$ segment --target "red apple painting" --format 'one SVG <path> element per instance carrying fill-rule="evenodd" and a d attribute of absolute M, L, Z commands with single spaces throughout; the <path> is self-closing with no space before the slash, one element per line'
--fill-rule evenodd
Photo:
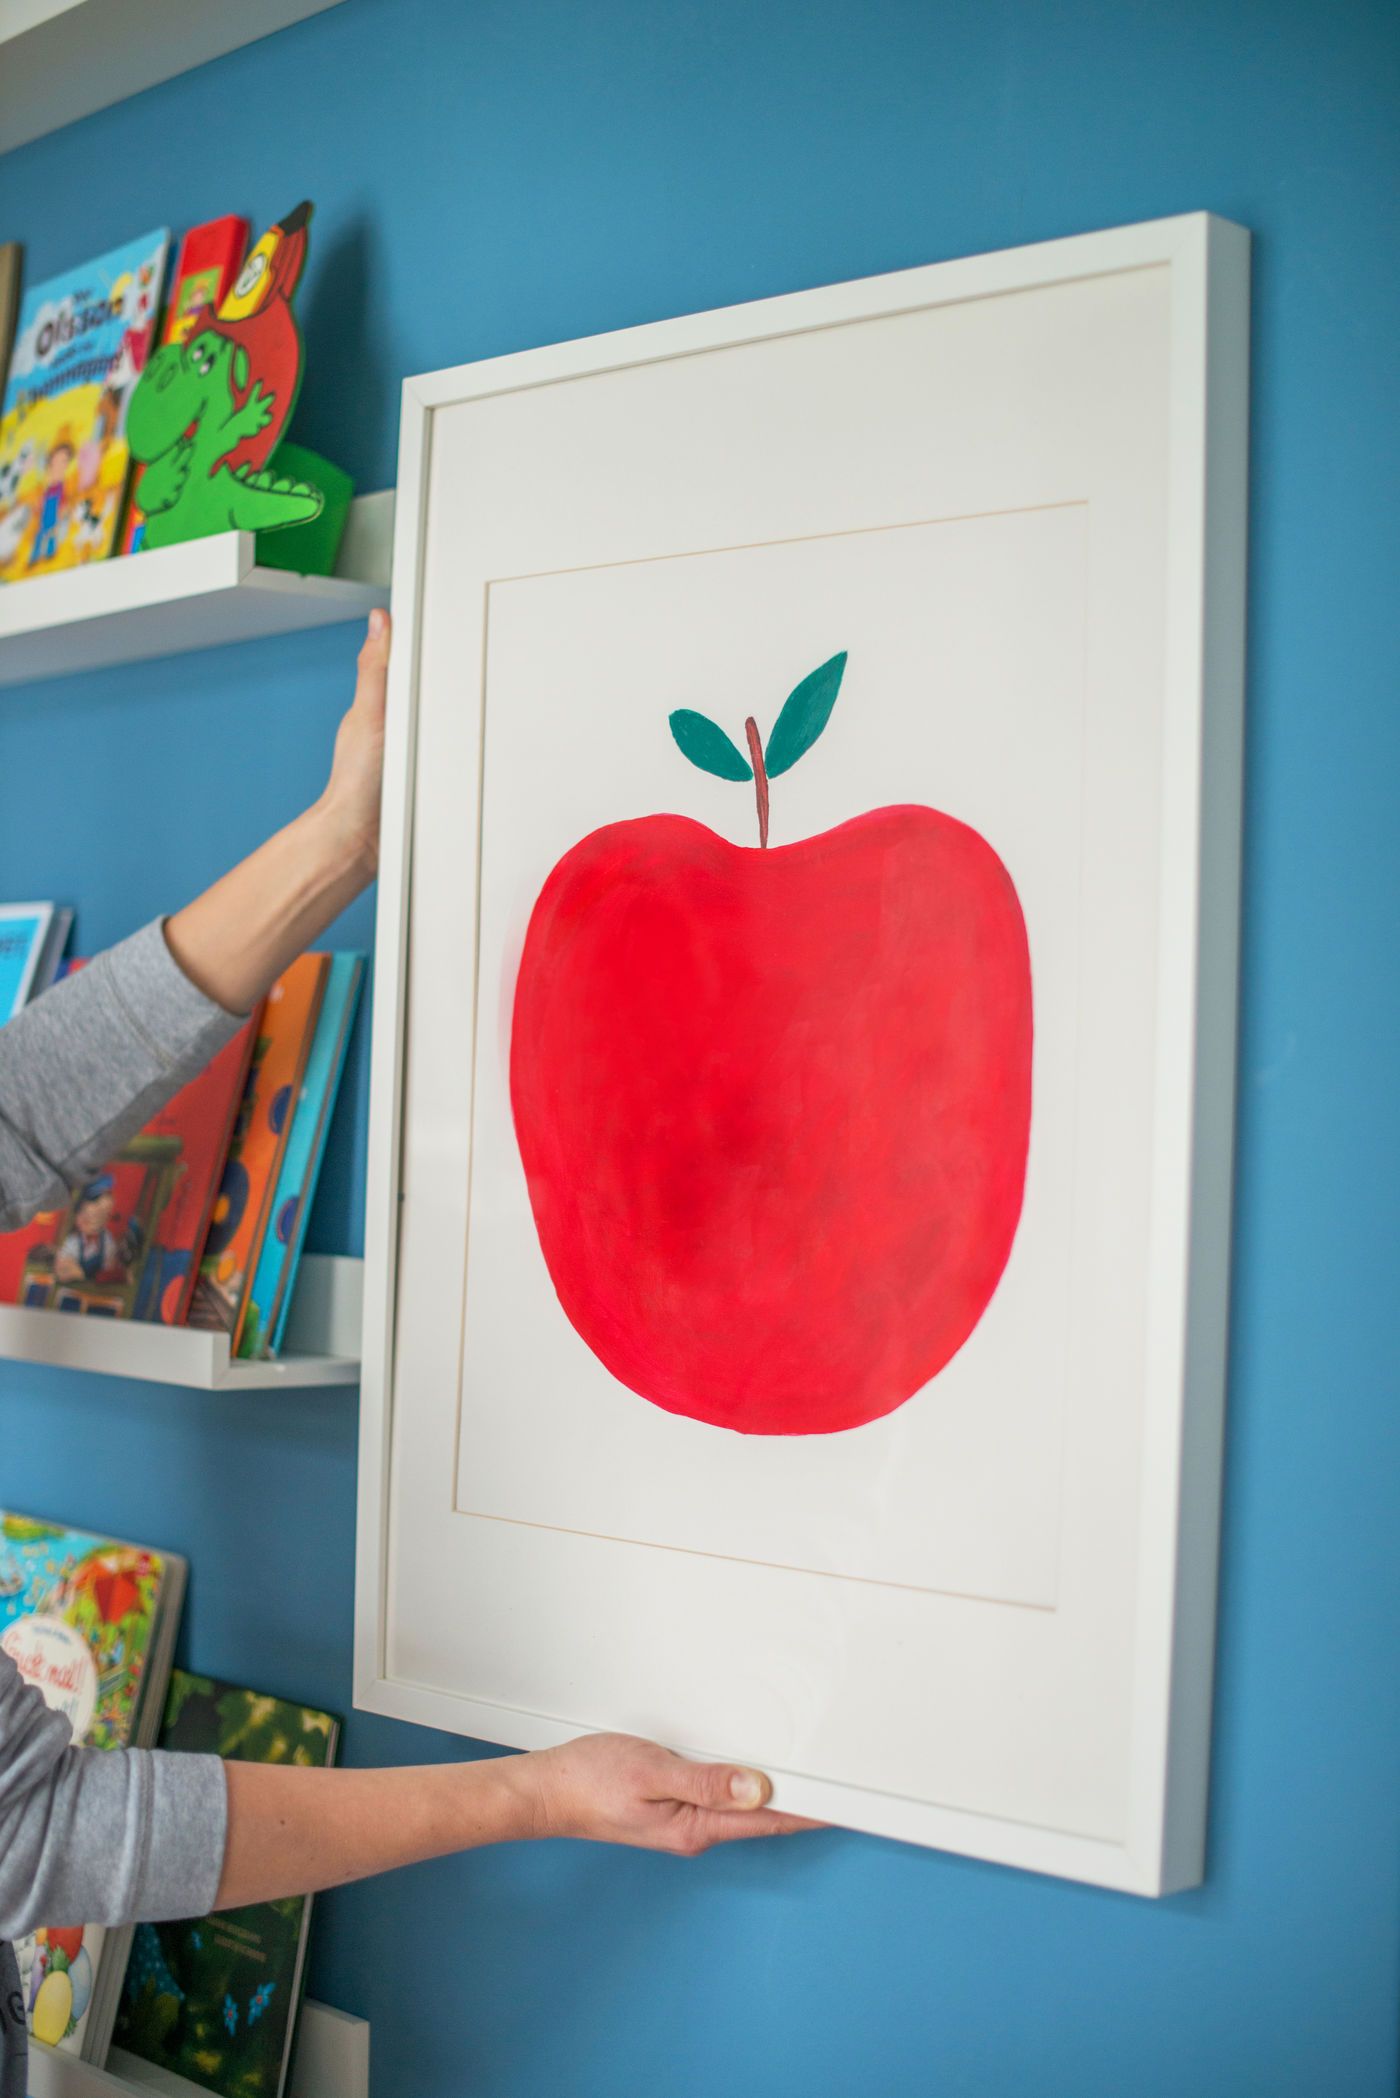
<path fill-rule="evenodd" d="M 1026 926 L 1013 881 L 996 851 L 974 828 L 928 806 L 882 806 L 799 842 L 769 845 L 769 786 L 807 753 L 828 723 L 847 665 L 841 653 L 805 677 L 788 696 L 765 743 L 749 717 L 743 750 L 709 717 L 684 709 L 669 716 L 674 742 L 695 767 L 755 790 L 758 842 L 738 847 L 685 815 L 643 815 L 588 834 L 553 867 L 531 914 L 515 989 L 509 1075 L 514 1123 L 537 1235 L 556 1295 L 573 1328 L 616 1380 L 660 1409 L 745 1435 L 800 1436 L 851 1430 L 893 1412 L 931 1382 L 966 1342 L 990 1303 L 1011 1251 L 1022 1207 L 1031 1115 L 1032 989 Z"/>

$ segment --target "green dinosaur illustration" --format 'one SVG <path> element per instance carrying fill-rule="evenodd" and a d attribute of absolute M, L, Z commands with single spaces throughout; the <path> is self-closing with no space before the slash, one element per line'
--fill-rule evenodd
<path fill-rule="evenodd" d="M 310 521 L 322 511 L 323 495 L 310 484 L 244 465 L 233 470 L 226 461 L 237 446 L 265 431 L 276 410 L 275 397 L 256 382 L 250 392 L 247 350 L 213 328 L 203 328 L 181 344 L 169 344 L 154 353 L 133 392 L 128 410 L 127 435 L 133 457 L 145 465 L 138 497 L 145 516 L 144 546 L 154 549 L 230 529 L 258 531 Z"/>

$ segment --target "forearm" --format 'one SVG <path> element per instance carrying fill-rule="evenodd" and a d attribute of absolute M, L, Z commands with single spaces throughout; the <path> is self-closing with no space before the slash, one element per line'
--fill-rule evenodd
<path fill-rule="evenodd" d="M 229 1011 L 247 1013 L 286 966 L 311 944 L 369 881 L 374 870 L 364 844 L 327 803 L 318 803 L 268 840 L 220 880 L 166 922 L 166 937 L 174 958 L 196 987 Z"/>
<path fill-rule="evenodd" d="M 633 1737 L 598 1734 L 548 1750 L 463 1764 L 366 1771 L 322 1771 L 229 1762 L 227 1840 L 217 1902 L 221 1908 L 317 1890 L 408 1864 L 492 1843 L 542 1836 L 562 1836 L 638 1845 L 690 1857 L 718 1842 L 789 1833 L 814 1825 L 770 1808 L 771 1785 L 764 1775 L 744 1766 L 694 1762 Z"/>
<path fill-rule="evenodd" d="M 167 922 L 166 935 L 173 956 L 194 984 L 231 1012 L 247 1012 L 270 987 L 282 970 L 309 945 L 375 875 L 389 633 L 387 615 L 375 612 L 359 657 L 355 697 L 337 732 L 330 780 L 320 800 Z"/>
<path fill-rule="evenodd" d="M 319 801 L 163 926 L 154 923 L 27 1007 L 0 1032 L 0 1231 L 63 1199 L 68 1186 L 109 1157 L 222 1047 L 277 976 L 374 876 L 376 861 L 389 629 L 386 614 L 374 613 L 360 656 L 354 699 L 337 732 L 330 779 Z"/>
<path fill-rule="evenodd" d="M 519 1773 L 527 1758 L 497 1757 L 472 1763 L 385 1770 L 323 1770 L 233 1762 L 228 1763 L 228 1832 L 216 1907 L 227 1908 L 325 1888 L 461 1850 L 522 1838 L 535 1832 L 529 1789 Z"/>

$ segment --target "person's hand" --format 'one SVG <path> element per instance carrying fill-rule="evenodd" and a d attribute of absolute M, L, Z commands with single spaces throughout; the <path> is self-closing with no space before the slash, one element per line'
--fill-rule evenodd
<path fill-rule="evenodd" d="M 377 609 L 370 614 L 367 634 L 358 656 L 357 680 L 353 701 L 338 727 L 330 777 L 321 801 L 321 810 L 346 848 L 360 860 L 368 878 L 377 871 L 380 804 L 384 743 L 387 671 L 392 627 L 388 613 Z"/>
<path fill-rule="evenodd" d="M 513 1759 L 506 1767 L 526 1796 L 527 1835 L 567 1836 L 695 1856 L 717 1844 L 747 1838 L 789 1834 L 821 1825 L 770 1809 L 771 1788 L 766 1775 L 742 1766 L 692 1762 L 646 1740 L 617 1734 L 598 1734 Z"/>
<path fill-rule="evenodd" d="M 317 938 L 377 874 L 390 622 L 385 611 L 374 611 L 359 656 L 355 695 L 337 731 L 329 783 L 316 802 L 165 923 L 165 940 L 176 963 L 195 987 L 231 1014 L 249 1014 L 282 971 Z"/>

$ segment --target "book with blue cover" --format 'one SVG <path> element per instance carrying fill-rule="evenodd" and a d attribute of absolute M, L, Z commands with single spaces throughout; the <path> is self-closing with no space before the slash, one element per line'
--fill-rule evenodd
<path fill-rule="evenodd" d="M 169 249 L 169 231 L 157 229 L 25 291 L 0 414 L 0 581 L 12 582 L 106 557 L 115 541 L 127 487 L 129 460 L 126 423 L 131 393 L 147 361 L 159 316 Z"/>
<path fill-rule="evenodd" d="M 282 1345 L 296 1272 L 357 1007 L 364 971 L 364 957 L 356 954 L 332 954 L 320 1012 L 246 1307 L 237 1352 L 244 1359 L 276 1355 Z"/>
<path fill-rule="evenodd" d="M 72 910 L 49 902 L 0 905 L 0 1024 L 4 1023 L 54 980 L 73 919 Z"/>

